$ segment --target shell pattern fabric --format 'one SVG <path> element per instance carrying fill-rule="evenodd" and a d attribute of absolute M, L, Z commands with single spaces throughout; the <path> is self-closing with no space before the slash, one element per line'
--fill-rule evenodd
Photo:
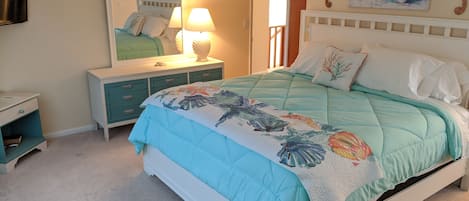
<path fill-rule="evenodd" d="M 371 148 L 362 140 L 354 134 L 340 129 L 328 124 L 322 124 L 309 117 L 288 112 L 279 114 L 280 111 L 271 106 L 253 99 L 249 99 L 230 91 L 225 90 L 209 85 L 202 85 L 189 85 L 173 89 L 169 89 L 161 91 L 156 94 L 155 99 L 160 101 L 164 107 L 173 110 L 180 110 L 187 111 L 200 109 L 210 105 L 217 109 L 222 111 L 222 115 L 214 122 L 214 126 L 218 127 L 230 121 L 236 120 L 243 127 L 249 127 L 257 134 L 271 137 L 279 141 L 281 148 L 277 154 L 279 162 L 289 167 L 308 168 L 318 167 L 324 161 L 328 152 L 335 154 L 340 157 L 347 159 L 355 166 L 359 165 L 359 161 L 368 160 L 372 154 Z"/>

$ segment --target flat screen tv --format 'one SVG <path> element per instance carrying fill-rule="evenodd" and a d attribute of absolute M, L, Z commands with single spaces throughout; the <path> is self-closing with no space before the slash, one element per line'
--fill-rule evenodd
<path fill-rule="evenodd" d="M 24 22 L 27 21 L 28 17 L 27 4 L 27 0 L 0 0 L 0 25 L 5 25 Z"/>

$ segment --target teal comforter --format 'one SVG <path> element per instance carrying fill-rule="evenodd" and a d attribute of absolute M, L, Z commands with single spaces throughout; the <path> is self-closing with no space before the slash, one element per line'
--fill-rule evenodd
<path fill-rule="evenodd" d="M 158 38 L 153 38 L 142 34 L 139 36 L 134 36 L 121 29 L 115 29 L 116 48 L 118 60 L 123 60 L 143 58 L 151 57 L 160 56 L 164 55 L 164 49 L 161 40 Z"/>
<path fill-rule="evenodd" d="M 256 99 L 282 109 L 309 116 L 322 123 L 329 124 L 354 133 L 364 140 L 372 149 L 385 171 L 385 177 L 360 188 L 350 195 L 347 200 L 367 200 L 374 199 L 407 179 L 432 167 L 449 155 L 458 158 L 461 153 L 461 140 L 453 122 L 445 113 L 436 107 L 358 86 L 354 86 L 351 93 L 311 84 L 311 77 L 279 71 L 263 75 L 257 75 L 212 82 L 213 84 L 247 97 Z M 147 144 L 157 148 L 168 157 L 230 200 L 310 200 L 296 175 L 256 153 L 209 129 L 182 117 L 167 109 L 149 105 L 138 120 L 129 138 L 139 152 Z"/>

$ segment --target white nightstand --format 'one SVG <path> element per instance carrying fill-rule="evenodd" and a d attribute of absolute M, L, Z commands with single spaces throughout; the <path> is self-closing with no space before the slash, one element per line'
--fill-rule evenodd
<path fill-rule="evenodd" d="M 40 120 L 39 110 L 37 98 L 40 95 L 36 93 L 0 93 L 0 135 L 2 136 L 0 139 L 0 173 L 7 173 L 13 170 L 19 158 L 25 155 L 35 149 L 38 149 L 42 151 L 46 149 L 47 143 L 43 135 Z M 3 137 L 11 136 L 14 135 L 21 135 L 22 137 L 21 143 L 17 147 L 7 148 L 3 147 Z"/>
<path fill-rule="evenodd" d="M 194 58 L 180 57 L 180 59 L 174 59 L 166 61 L 157 66 L 153 64 L 123 67 L 94 69 L 88 71 L 88 79 L 92 114 L 92 118 L 103 128 L 105 141 L 109 141 L 109 128 L 135 123 L 140 114 L 144 110 L 139 106 L 146 98 L 160 90 L 171 87 L 181 85 L 197 82 L 223 79 L 224 62 L 220 60 L 209 57 L 207 62 L 196 62 Z"/>

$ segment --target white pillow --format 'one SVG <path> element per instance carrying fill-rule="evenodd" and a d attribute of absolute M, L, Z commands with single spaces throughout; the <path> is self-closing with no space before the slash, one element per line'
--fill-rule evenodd
<path fill-rule="evenodd" d="M 461 87 L 461 91 L 462 105 L 466 107 L 467 108 L 469 108 L 469 68 L 463 64 L 459 62 L 449 61 L 448 63 L 452 66 L 456 73 L 457 74 L 459 83 Z"/>
<path fill-rule="evenodd" d="M 461 101 L 461 90 L 457 75 L 452 66 L 448 64 L 443 64 L 434 72 L 423 80 L 421 86 L 429 85 L 426 87 L 434 86 L 430 92 L 430 97 L 432 97 L 443 101 L 447 103 L 454 103 L 459 104 Z M 427 80 L 431 80 L 428 84 Z M 419 89 L 423 87 L 419 87 Z"/>
<path fill-rule="evenodd" d="M 321 67 L 317 71 L 312 82 L 323 85 L 342 90 L 349 91 L 352 83 L 356 75 L 367 55 L 363 53 L 355 53 L 345 52 L 337 48 L 330 46 L 326 50 L 324 55 L 322 59 Z"/>
<path fill-rule="evenodd" d="M 425 77 L 436 70 L 443 62 L 429 56 L 412 52 L 380 47 L 366 47 L 366 44 L 361 51 L 369 54 L 363 65 L 357 77 L 356 82 L 361 85 L 372 89 L 388 91 L 387 92 L 405 97 L 415 99 L 420 99 L 427 98 L 424 96 L 419 96 L 417 92 L 419 85 L 423 79 Z M 411 74 L 411 68 L 415 71 Z"/>
<path fill-rule="evenodd" d="M 330 46 L 336 47 L 345 51 L 354 52 L 359 52 L 361 49 L 347 44 L 343 44 L 336 46 L 329 43 L 321 42 L 305 42 L 303 49 L 299 53 L 293 64 L 289 67 L 289 72 L 295 73 L 299 73 L 308 75 L 313 76 L 314 74 L 321 65 L 325 50 Z"/>
<path fill-rule="evenodd" d="M 176 39 L 177 33 L 182 29 L 178 28 L 168 28 L 170 27 L 167 28 L 163 31 L 162 36 L 165 37 L 171 41 L 176 41 Z"/>
<path fill-rule="evenodd" d="M 127 31 L 129 33 L 135 36 L 141 35 L 140 34 L 144 25 L 145 17 L 136 12 L 133 12 L 127 19 L 124 25 L 123 29 Z"/>
<path fill-rule="evenodd" d="M 169 21 L 166 19 L 162 17 L 146 16 L 145 18 L 145 22 L 143 26 L 142 33 L 145 34 L 150 37 L 157 37 L 161 36 L 161 35 L 168 25 Z"/>

